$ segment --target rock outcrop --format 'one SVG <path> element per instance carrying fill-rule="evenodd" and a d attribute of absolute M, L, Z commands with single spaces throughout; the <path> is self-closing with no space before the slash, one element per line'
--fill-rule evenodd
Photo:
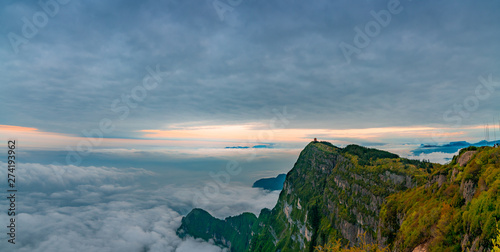
<path fill-rule="evenodd" d="M 466 151 L 466 152 L 459 156 L 458 160 L 458 164 L 463 167 L 463 165 L 464 167 L 467 163 L 472 157 L 476 152 L 477 151 Z"/>

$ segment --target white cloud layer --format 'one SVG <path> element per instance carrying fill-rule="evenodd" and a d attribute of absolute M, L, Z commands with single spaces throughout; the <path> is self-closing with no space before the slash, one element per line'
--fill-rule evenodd
<path fill-rule="evenodd" d="M 432 162 L 443 164 L 450 162 L 454 155 L 458 155 L 459 151 L 456 152 L 451 154 L 450 153 L 438 152 L 426 153 L 422 153 L 419 155 L 411 155 L 406 158 L 413 159 L 424 160 L 429 160 Z"/>
<path fill-rule="evenodd" d="M 269 193 L 259 189 L 233 185 L 222 188 L 201 206 L 192 202 L 195 194 L 204 191 L 202 187 L 194 188 L 167 186 L 152 188 L 141 186 L 134 180 L 140 177 L 153 177 L 153 173 L 140 169 L 121 169 L 105 167 L 87 167 L 29 164 L 24 164 L 16 172 L 18 183 L 16 227 L 16 245 L 8 244 L 6 232 L 1 232 L 0 251 L 130 251 L 224 251 L 217 246 L 201 240 L 190 238 L 183 240 L 176 236 L 175 231 L 180 226 L 182 215 L 194 207 L 202 207 L 218 217 L 225 217 L 249 210 L 257 214 L 265 207 L 272 208 L 277 201 L 278 192 Z M 9 218 L 5 211 L 0 211 L 0 223 L 7 224 Z M 6 172 L 4 168 L 0 172 L 0 177 L 7 177 Z M 1 206 L 6 206 L 6 200 L 1 200 Z M 5 193 L 1 193 L 2 199 L 5 199 Z M 5 163 L 0 162 L 0 166 L 5 167 Z"/>

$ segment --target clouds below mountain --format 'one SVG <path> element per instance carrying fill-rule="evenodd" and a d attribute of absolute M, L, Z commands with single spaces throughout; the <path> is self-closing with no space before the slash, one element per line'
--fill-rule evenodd
<path fill-rule="evenodd" d="M 182 215 L 194 207 L 206 207 L 214 216 L 223 217 L 239 214 L 244 211 L 250 211 L 258 214 L 263 207 L 272 208 L 276 202 L 278 194 L 241 186 L 231 185 L 221 189 L 217 197 L 208 199 L 203 206 L 196 206 L 193 200 L 194 194 L 202 192 L 203 188 L 181 188 L 169 186 L 146 188 L 139 185 L 140 178 L 146 179 L 154 174 L 141 169 L 121 169 L 105 167 L 88 167 L 24 164 L 15 171 L 18 178 L 18 207 L 16 219 L 17 226 L 16 251 L 169 251 L 222 251 L 219 247 L 203 241 L 192 239 L 182 240 L 176 236 L 175 231 L 179 226 Z M 3 211 L 0 215 L 1 222 L 6 224 L 9 216 Z M 2 242 L 0 249 L 7 249 L 10 244 Z M 2 169 L 0 176 L 6 177 L 6 173 Z M 4 240 L 7 235 L 2 235 Z M 2 193 L 3 199 L 6 193 Z"/>

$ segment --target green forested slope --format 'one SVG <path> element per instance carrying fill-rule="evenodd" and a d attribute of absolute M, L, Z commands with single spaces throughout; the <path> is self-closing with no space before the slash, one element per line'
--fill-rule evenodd
<path fill-rule="evenodd" d="M 455 157 L 451 163 L 433 172 L 426 184 L 408 191 L 392 195 L 388 199 L 381 212 L 381 235 L 387 238 L 386 242 L 395 250 L 402 251 L 410 251 L 415 247 L 422 244 L 428 247 L 430 251 L 464 251 L 468 249 L 475 251 L 491 248 L 492 244 L 491 240 L 495 237 L 496 224 L 500 218 L 500 200 L 499 196 L 500 184 L 500 148 L 484 147 L 478 148 L 470 147 L 461 151 L 459 156 Z"/>
<path fill-rule="evenodd" d="M 325 142 L 311 142 L 301 153 L 292 170 L 288 173 L 277 204 L 272 210 L 263 209 L 258 218 L 248 213 L 222 220 L 215 219 L 207 213 L 190 214 L 184 218 L 178 233 L 206 239 L 214 239 L 216 243 L 230 248 L 235 251 L 313 251 L 319 246 L 335 243 L 355 245 L 364 242 L 387 246 L 396 251 L 410 251 L 420 245 L 435 251 L 458 251 L 468 248 L 490 248 L 495 226 L 499 216 L 499 206 L 497 198 L 499 165 L 498 160 L 499 148 L 482 148 L 471 154 L 472 149 L 465 150 L 448 165 L 442 165 L 405 159 L 387 152 L 355 145 L 339 148 Z M 199 212 L 203 210 L 196 209 L 192 212 Z M 234 225 L 234 220 L 241 224 Z"/>
<path fill-rule="evenodd" d="M 246 213 L 233 217 L 229 217 L 223 220 L 220 220 L 213 217 L 207 212 L 201 209 L 193 209 L 187 216 L 183 218 L 182 225 L 177 232 L 178 236 L 182 238 L 186 235 L 190 235 L 197 238 L 201 238 L 205 240 L 213 239 L 216 243 L 227 247 L 231 247 L 233 251 L 246 251 L 250 241 L 249 236 L 251 233 L 253 227 L 257 220 L 257 217 L 251 213 Z"/>

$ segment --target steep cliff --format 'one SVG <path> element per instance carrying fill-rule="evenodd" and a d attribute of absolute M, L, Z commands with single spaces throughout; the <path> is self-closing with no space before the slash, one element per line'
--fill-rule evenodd
<path fill-rule="evenodd" d="M 268 222 L 264 224 L 259 234 L 261 238 L 252 239 L 250 251 L 264 251 L 261 247 L 270 247 L 270 251 L 312 251 L 315 246 L 325 244 L 334 239 L 342 239 L 353 244 L 359 243 L 360 235 L 366 232 L 365 239 L 370 242 L 375 240 L 379 213 L 381 205 L 390 194 L 404 190 L 425 182 L 426 170 L 431 164 L 412 161 L 400 158 L 396 155 L 383 151 L 352 145 L 342 149 L 325 142 L 309 144 L 302 152 L 297 162 L 288 174 L 277 204 L 273 209 Z M 272 237 L 273 248 L 264 237 Z"/>
<path fill-rule="evenodd" d="M 283 189 L 276 205 L 272 210 L 264 209 L 254 223 L 251 230 L 238 230 L 240 237 L 246 237 L 250 244 L 246 249 L 250 251 L 313 251 L 315 246 L 325 244 L 334 239 L 341 239 L 346 243 L 355 244 L 360 242 L 359 235 L 366 232 L 366 239 L 370 242 L 376 240 L 376 233 L 379 222 L 379 212 L 387 196 L 426 183 L 427 170 L 430 170 L 433 164 L 399 158 L 397 155 L 383 151 L 351 145 L 341 149 L 326 142 L 311 142 L 301 153 L 292 170 L 287 174 Z M 216 230 L 204 227 L 205 235 L 189 231 L 194 229 L 193 223 L 200 224 L 199 218 L 190 214 L 184 218 L 178 233 L 187 233 L 196 237 L 206 238 L 215 237 L 216 243 L 227 245 L 227 241 L 231 241 L 230 237 L 222 235 L 222 230 Z M 233 251 L 243 251 L 232 246 L 228 246 Z"/>
<path fill-rule="evenodd" d="M 229 247 L 231 251 L 314 251 L 317 246 L 330 247 L 340 244 L 354 246 L 361 243 L 375 243 L 394 251 L 489 251 L 492 247 L 491 239 L 495 236 L 496 225 L 500 217 L 500 148 L 484 147 L 470 147 L 462 150 L 450 164 L 442 165 L 401 158 L 388 152 L 351 145 L 344 148 L 338 148 L 326 142 L 311 142 L 301 153 L 292 170 L 288 173 L 277 203 L 273 210 L 263 209 L 258 217 L 248 213 L 220 220 L 214 218 L 204 211 L 197 209 L 184 218 L 178 232 L 181 236 L 187 234 L 205 239 L 213 239 L 217 244 Z"/>

